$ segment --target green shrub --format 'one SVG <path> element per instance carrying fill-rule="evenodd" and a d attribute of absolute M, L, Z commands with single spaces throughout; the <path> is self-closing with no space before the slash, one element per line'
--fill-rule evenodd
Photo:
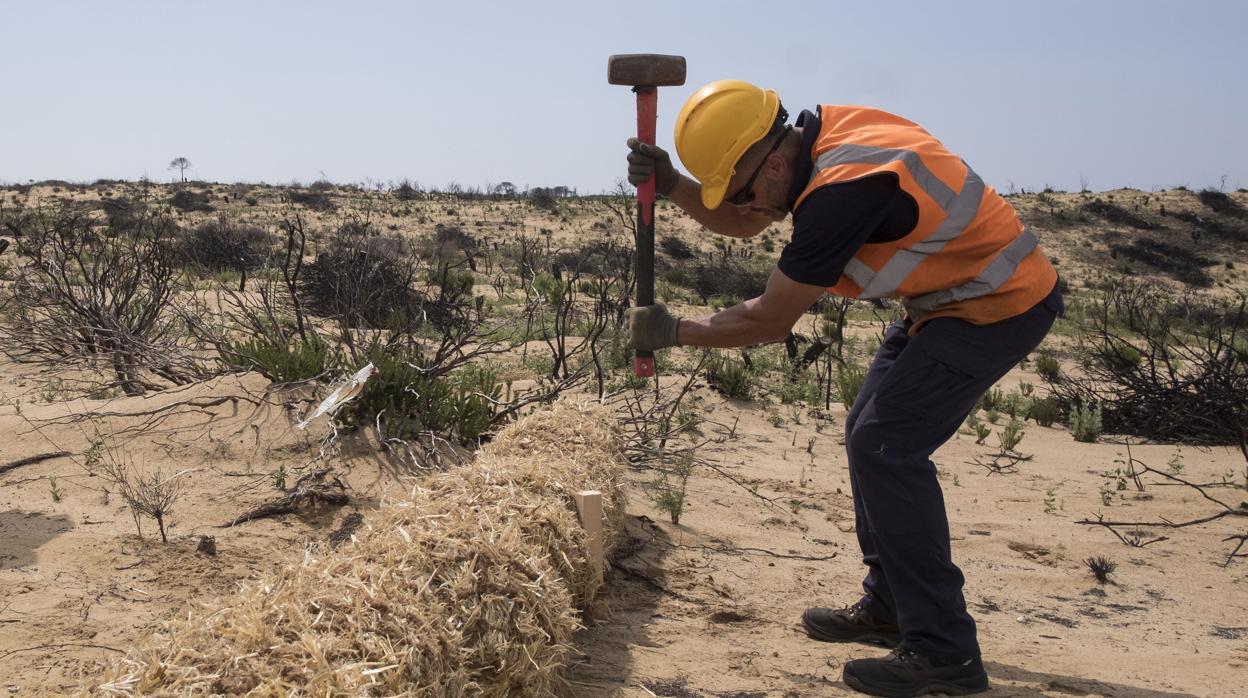
<path fill-rule="evenodd" d="M 430 432 L 465 445 L 471 444 L 487 429 L 494 415 L 494 407 L 490 400 L 497 400 L 501 394 L 501 385 L 494 370 L 488 367 L 471 366 L 448 375 L 435 375 L 417 347 L 373 345 L 365 354 L 378 370 L 358 397 L 339 412 L 338 423 L 350 428 L 371 427 L 379 420 L 387 437 L 406 439 Z"/>
<path fill-rule="evenodd" d="M 1141 364 L 1143 357 L 1141 352 L 1134 346 L 1124 343 L 1116 343 L 1103 347 L 1101 352 L 1103 360 L 1109 365 L 1121 370 L 1137 367 Z"/>
<path fill-rule="evenodd" d="M 726 397 L 741 400 L 751 400 L 754 393 L 756 380 L 754 375 L 747 369 L 742 361 L 723 355 L 716 355 L 711 361 L 707 371 L 707 380 L 711 387 Z"/>
<path fill-rule="evenodd" d="M 276 384 L 289 383 L 313 379 L 326 373 L 337 365 L 337 357 L 329 345 L 314 336 L 308 341 L 280 341 L 267 337 L 257 337 L 244 341 L 225 344 L 221 349 L 221 361 L 231 369 L 254 370 Z"/>
<path fill-rule="evenodd" d="M 1076 405 L 1071 408 L 1069 416 L 1069 425 L 1073 436 L 1076 441 L 1088 443 L 1093 443 L 1097 441 L 1102 431 L 1102 414 L 1100 406 L 1095 404 L 1087 405 Z"/>
<path fill-rule="evenodd" d="M 852 364 L 838 366 L 836 374 L 836 383 L 838 395 L 842 404 L 848 409 L 853 406 L 865 380 L 866 372 L 862 367 Z"/>
<path fill-rule="evenodd" d="M 1004 407 L 1004 393 L 999 387 L 993 387 L 984 393 L 980 399 L 979 406 L 986 411 L 990 411 L 999 410 Z"/>
<path fill-rule="evenodd" d="M 1062 376 L 1060 364 L 1057 359 L 1050 354 L 1041 353 L 1036 360 L 1036 370 L 1043 379 L 1050 383 L 1055 383 L 1060 381 Z"/>
<path fill-rule="evenodd" d="M 646 492 L 657 508 L 667 513 L 673 525 L 679 523 L 686 502 L 687 482 L 693 471 L 695 466 L 691 456 L 684 456 L 667 468 L 661 469 L 652 482 L 647 485 Z"/>
<path fill-rule="evenodd" d="M 1057 402 L 1050 398 L 1036 399 L 1032 403 L 1029 412 L 1029 416 L 1039 425 L 1043 427 L 1051 427 L 1057 419 L 1059 415 L 1059 406 Z"/>
<path fill-rule="evenodd" d="M 1005 395 L 1000 404 L 1001 411 L 1013 418 L 1019 417 L 1021 412 L 1025 418 L 1025 401 L 1019 393 L 1011 391 Z"/>
<path fill-rule="evenodd" d="M 1009 423 L 998 433 L 999 444 L 1002 452 L 1013 452 L 1021 441 L 1024 435 L 1024 423 L 1016 419 L 1011 419 Z"/>
<path fill-rule="evenodd" d="M 812 405 L 818 402 L 820 395 L 819 385 L 811 380 L 808 372 L 795 370 L 787 373 L 785 379 L 777 388 L 776 393 L 783 404 L 791 404 L 797 402 L 802 402 Z"/>

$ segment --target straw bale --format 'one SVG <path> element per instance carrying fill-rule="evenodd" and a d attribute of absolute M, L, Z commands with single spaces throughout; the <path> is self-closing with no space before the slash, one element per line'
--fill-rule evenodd
<path fill-rule="evenodd" d="M 593 596 L 583 533 L 570 494 L 591 487 L 603 490 L 608 534 L 616 534 L 623 505 L 619 482 L 623 470 L 618 435 L 609 411 L 561 402 L 505 429 L 472 465 L 422 480 L 404 500 L 387 504 L 368 518 L 351 540 L 333 548 L 309 548 L 302 562 L 247 584 L 233 597 L 200 604 L 147 640 L 84 693 L 138 695 L 258 695 L 538 696 L 566 692 L 558 673 L 572 655 L 571 636 L 581 626 L 577 608 Z"/>

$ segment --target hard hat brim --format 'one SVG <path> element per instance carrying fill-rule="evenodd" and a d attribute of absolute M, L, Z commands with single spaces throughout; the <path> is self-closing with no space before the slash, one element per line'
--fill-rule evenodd
<path fill-rule="evenodd" d="M 723 201 L 725 196 L 728 182 L 720 184 L 715 184 L 703 183 L 701 186 L 701 199 L 704 206 L 708 209 L 713 210 L 719 207 Z"/>

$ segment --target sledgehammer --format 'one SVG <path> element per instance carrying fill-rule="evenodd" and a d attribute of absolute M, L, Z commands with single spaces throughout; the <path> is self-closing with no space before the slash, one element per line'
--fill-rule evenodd
<path fill-rule="evenodd" d="M 654 54 L 624 54 L 610 56 L 608 62 L 608 84 L 632 86 L 636 95 L 638 134 L 638 141 L 647 144 L 654 145 L 657 114 L 657 86 L 683 86 L 686 76 L 686 62 L 684 57 Z M 636 306 L 654 305 L 654 233 L 655 181 L 653 177 L 638 186 L 638 222 L 636 230 Z M 650 377 L 654 375 L 654 360 L 652 351 L 637 351 L 633 369 L 636 377 Z"/>

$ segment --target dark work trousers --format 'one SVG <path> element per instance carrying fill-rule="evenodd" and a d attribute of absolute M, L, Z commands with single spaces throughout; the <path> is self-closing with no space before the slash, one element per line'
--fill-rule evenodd
<path fill-rule="evenodd" d="M 941 487 L 930 455 L 954 435 L 982 394 L 1024 358 L 1044 337 L 1063 307 L 1060 292 L 1055 288 L 1049 297 L 1021 315 L 990 325 L 975 325 L 953 317 L 929 320 L 913 337 L 908 336 L 909 321 L 900 321 L 890 326 L 846 421 L 846 441 L 858 539 L 868 571 L 864 583 L 866 608 L 872 615 L 898 623 L 903 637 L 901 646 L 941 662 L 959 662 L 979 656 L 975 624 L 967 611 L 962 589 L 965 578 L 952 560 L 949 529 Z"/>

